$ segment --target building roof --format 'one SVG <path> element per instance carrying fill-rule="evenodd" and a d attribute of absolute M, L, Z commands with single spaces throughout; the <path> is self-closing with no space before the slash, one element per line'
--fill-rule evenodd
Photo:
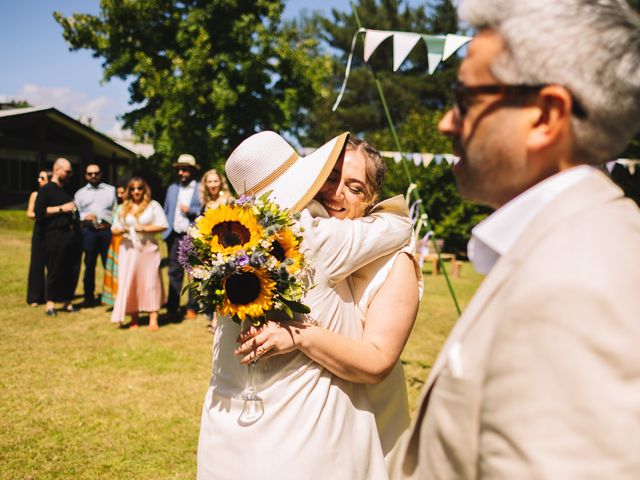
<path fill-rule="evenodd" d="M 138 155 L 134 150 L 123 145 L 115 141 L 108 136 L 72 118 L 53 107 L 43 106 L 39 107 L 31 107 L 0 110 L 0 120 L 6 118 L 29 117 L 27 116 L 39 117 L 43 116 L 53 121 L 62 125 L 80 135 L 86 138 L 93 143 L 94 151 L 99 155 L 107 157 L 117 156 L 132 159 Z"/>

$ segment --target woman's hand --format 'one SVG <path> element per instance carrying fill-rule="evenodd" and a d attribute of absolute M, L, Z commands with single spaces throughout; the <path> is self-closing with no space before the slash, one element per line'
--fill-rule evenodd
<path fill-rule="evenodd" d="M 258 328 L 253 326 L 243 331 L 236 340 L 239 346 L 234 353 L 241 358 L 241 364 L 247 364 L 258 359 L 265 359 L 277 355 L 288 353 L 296 349 L 299 343 L 300 331 L 310 326 L 302 322 L 293 321 L 283 322 L 278 322 L 270 321 L 263 326 Z"/>

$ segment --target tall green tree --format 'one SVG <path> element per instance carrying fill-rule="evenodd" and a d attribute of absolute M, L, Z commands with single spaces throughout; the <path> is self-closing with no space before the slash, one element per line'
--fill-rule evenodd
<path fill-rule="evenodd" d="M 226 0 L 128 0 L 101 0 L 99 15 L 77 13 L 67 17 L 57 12 L 53 16 L 63 28 L 63 35 L 72 50 L 87 49 L 103 61 L 104 79 L 120 78 L 130 81 L 129 93 L 132 110 L 123 115 L 124 124 L 142 139 L 153 143 L 162 165 L 169 165 L 181 152 L 191 152 L 205 164 L 219 164 L 241 140 L 258 130 L 267 129 L 282 131 L 294 130 L 306 120 L 303 113 L 323 87 L 323 80 L 330 68 L 329 58 L 319 52 L 317 40 L 303 34 L 294 23 L 283 24 L 281 20 L 283 5 L 281 0 L 230 1 Z"/>

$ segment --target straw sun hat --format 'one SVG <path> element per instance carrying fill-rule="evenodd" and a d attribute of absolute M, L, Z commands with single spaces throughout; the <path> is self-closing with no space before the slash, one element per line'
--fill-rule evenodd
<path fill-rule="evenodd" d="M 237 194 L 250 194 L 259 196 L 266 191 L 273 191 L 269 198 L 284 208 L 289 208 L 295 211 L 301 210 L 315 195 L 327 179 L 344 147 L 348 134 L 346 132 L 334 138 L 305 157 L 300 156 L 280 135 L 272 131 L 263 131 L 247 138 L 232 152 L 225 165 L 225 172 Z"/>
<path fill-rule="evenodd" d="M 190 154 L 181 154 L 178 158 L 177 162 L 173 163 L 173 167 L 189 167 L 193 169 L 198 169 L 200 168 L 196 161 L 195 157 Z"/>

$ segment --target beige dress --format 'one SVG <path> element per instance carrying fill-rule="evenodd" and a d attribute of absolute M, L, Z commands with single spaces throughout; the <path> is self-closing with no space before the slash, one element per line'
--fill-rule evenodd
<path fill-rule="evenodd" d="M 366 386 L 347 382 L 336 377 L 300 352 L 277 356 L 258 363 L 256 386 L 264 404 L 264 416 L 252 425 L 243 425 L 238 422 L 244 401 L 232 398 L 244 387 L 247 370 L 233 354 L 240 327 L 229 319 L 221 317 L 216 329 L 213 351 L 213 373 L 203 406 L 198 451 L 198 480 L 225 479 L 315 479 L 374 480 L 387 478 L 383 455 Z M 373 259 L 389 254 L 408 242 L 411 232 L 411 223 L 407 218 L 393 214 L 379 214 L 355 221 L 313 218 L 309 209 L 302 212 L 301 225 L 305 228 L 303 247 L 314 265 L 314 288 L 308 292 L 305 301 L 311 308 L 313 318 L 326 328 L 352 338 L 358 338 L 362 329 L 346 279 L 352 273 Z M 309 208 L 317 213 L 318 204 L 313 201 Z"/>
<path fill-rule="evenodd" d="M 378 384 L 367 386 L 385 459 L 388 460 L 391 451 L 403 432 L 410 427 L 410 415 L 405 376 L 401 362 L 398 360 L 392 371 L 383 381 Z M 421 270 L 418 263 L 413 254 L 414 238 L 410 244 L 391 254 L 382 257 L 372 262 L 349 277 L 348 284 L 355 300 L 363 325 L 371 302 L 386 280 L 398 255 L 405 253 L 409 255 L 414 263 L 418 280 L 419 299 L 423 292 L 423 282 Z M 400 215 L 409 215 L 406 203 L 402 197 L 395 197 L 379 204 L 372 212 L 394 212 Z"/>

